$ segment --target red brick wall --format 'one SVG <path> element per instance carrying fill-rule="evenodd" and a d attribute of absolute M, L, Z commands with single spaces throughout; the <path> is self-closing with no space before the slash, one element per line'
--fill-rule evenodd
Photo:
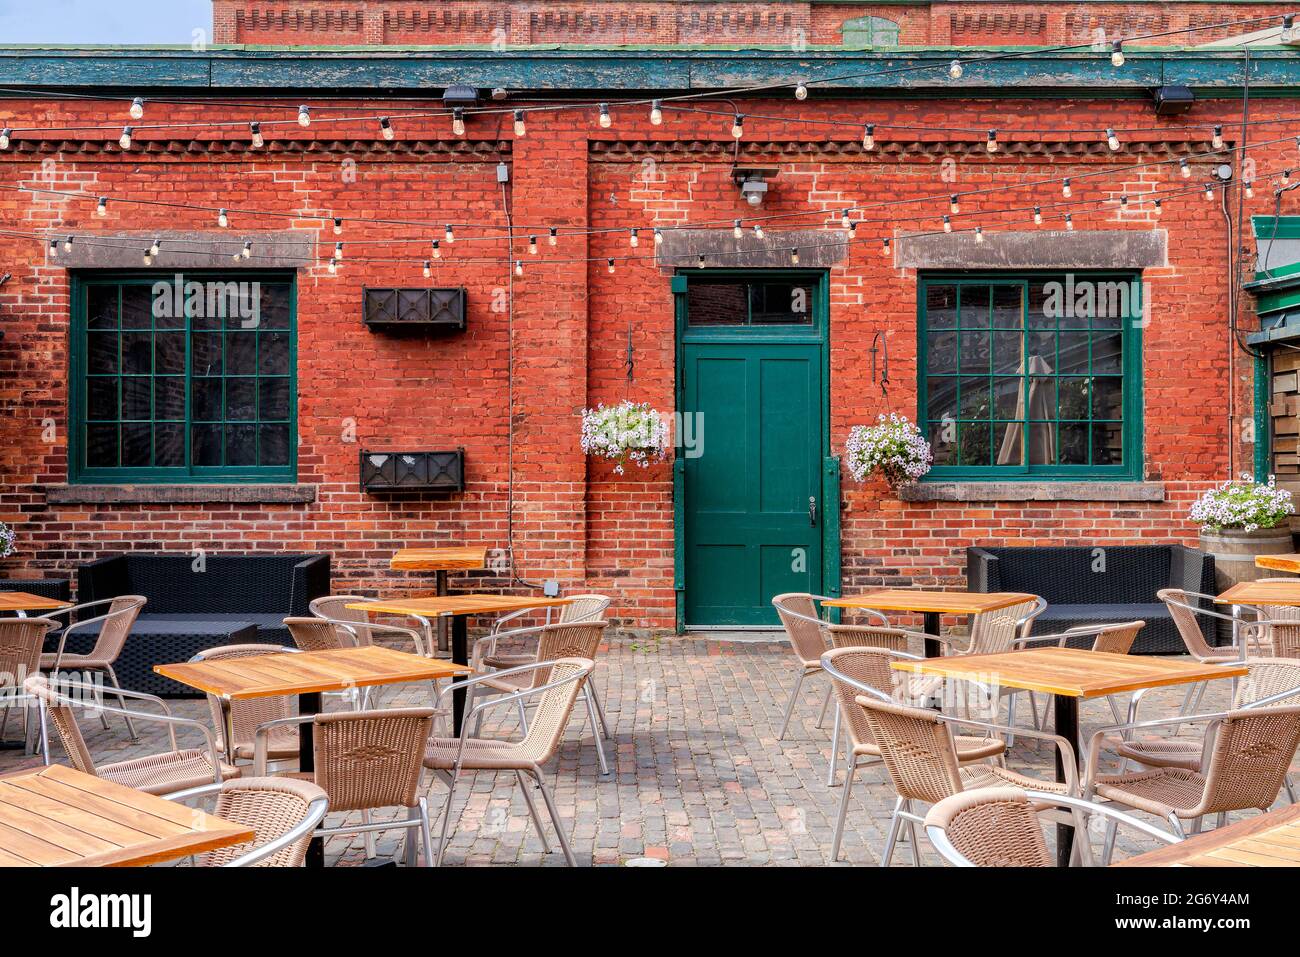
<path fill-rule="evenodd" d="M 1223 5 L 1207 2 L 1058 2 L 1037 3 L 996 0 L 933 0 L 929 4 L 849 3 L 813 3 L 800 0 L 641 0 L 626 4 L 605 0 L 437 0 L 319 0 L 304 3 L 285 0 L 214 0 L 214 40 L 219 43 L 291 45 L 360 44 L 427 45 L 504 43 L 513 44 L 639 44 L 840 45 L 844 22 L 866 16 L 879 16 L 899 24 L 902 45 L 1048 45 L 1092 40 L 1100 28 L 1109 37 L 1160 32 L 1294 12 L 1288 4 L 1275 2 Z M 1192 45 L 1261 28 L 1245 30 L 1222 29 L 1153 41 L 1162 45 Z"/>
<path fill-rule="evenodd" d="M 318 266 L 299 273 L 299 480 L 320 487 L 316 504 L 49 506 L 42 487 L 66 480 L 68 278 L 39 244 L 0 236 L 0 267 L 14 276 L 0 291 L 0 413 L 7 425 L 0 453 L 0 520 L 17 523 L 21 551 L 0 564 L 0 574 L 71 571 L 82 560 L 125 549 L 279 549 L 332 551 L 341 588 L 427 588 L 420 576 L 391 577 L 385 565 L 393 548 L 434 542 L 505 545 L 508 313 L 492 309 L 510 282 L 505 266 L 465 261 L 506 256 L 502 244 L 471 242 L 467 229 L 438 268 L 435 283 L 468 287 L 468 332 L 444 339 L 401 339 L 369 332 L 360 321 L 361 289 L 367 285 L 422 285 L 418 263 L 366 265 L 356 244 L 337 278 Z M 97 193 L 358 217 L 504 222 L 494 170 L 499 157 L 512 165 L 513 215 L 523 237 L 529 224 L 661 227 L 747 215 L 729 179 L 731 140 L 719 119 L 670 113 L 661 128 L 630 114 L 606 131 L 578 112 L 530 116 L 527 138 L 495 149 L 492 131 L 470 128 L 487 141 L 479 151 L 447 151 L 445 122 L 404 120 L 400 139 L 423 141 L 418 158 L 382 143 L 338 140 L 319 152 L 272 151 L 249 158 L 186 141 L 182 150 L 115 155 L 72 141 L 0 153 L 0 184 L 54 185 Z M 673 626 L 671 480 L 668 464 L 619 476 L 580 454 L 578 410 L 628 394 L 622 366 L 630 322 L 637 359 L 631 394 L 669 412 L 673 402 L 673 314 L 667 274 L 645 261 L 605 270 L 604 257 L 628 254 L 626 232 L 563 239 L 532 260 L 522 237 L 512 254 L 528 264 L 515 289 L 515 529 L 522 577 L 612 592 L 621 620 L 660 629 Z M 901 504 L 877 481 L 859 487 L 845 476 L 843 545 L 846 589 L 881 580 L 958 583 L 966 545 L 1119 542 L 1147 537 L 1193 541 L 1196 532 L 1183 518 L 1190 498 L 1227 474 L 1227 334 L 1223 226 L 1218 207 L 1195 196 L 1165 203 L 1171 265 L 1146 273 L 1154 285 L 1154 319 L 1144 341 L 1146 476 L 1166 483 L 1169 501 L 1158 504 Z M 862 156 L 851 124 L 830 148 L 825 129 L 750 122 L 743 157 L 781 167 L 765 213 L 824 208 L 831 229 L 843 204 L 1004 184 L 1180 153 L 1190 148 L 1177 131 L 1132 139 L 1120 154 L 1051 138 L 989 157 L 979 141 L 883 141 L 879 153 Z M 890 410 L 914 414 L 916 276 L 893 268 L 873 245 L 855 248 L 831 272 L 831 444 L 840 453 L 849 428 Z M 978 129 L 1148 127 L 1158 124 L 1140 102 L 992 101 L 951 104 L 871 100 L 877 120 Z M 107 220 L 93 216 L 93 203 L 0 191 L 0 225 L 8 229 L 80 233 L 215 228 L 206 215 L 112 204 Z M 378 498 L 358 490 L 357 451 L 398 446 L 467 448 L 468 489 L 463 495 Z M 7 101 L 0 116 L 17 126 L 38 111 L 51 127 L 103 122 L 102 104 Z M 742 105 L 746 113 L 861 117 L 864 103 L 780 100 Z M 869 378 L 866 351 L 877 330 L 889 336 L 893 386 L 887 400 Z M 1151 228 L 1145 214 L 1076 213 L 1078 228 Z M 989 231 L 1024 195 L 1003 194 L 965 203 L 986 213 Z M 345 241 L 411 236 L 413 229 L 351 224 Z M 1117 194 L 1119 177 L 1075 182 L 1076 200 Z M 1250 364 L 1238 357 L 1238 419 L 1250 416 Z M 1188 122 L 1225 118 L 1232 106 L 1213 101 L 1197 105 Z M 1287 153 L 1262 149 L 1253 155 L 1261 170 L 1280 164 Z M 424 243 L 375 252 L 423 258 Z M 956 184 L 940 180 L 944 158 L 956 159 Z M 285 228 L 277 220 L 243 224 L 235 231 Z M 1273 115 L 1296 115 L 1294 103 L 1274 100 Z M 347 418 L 356 420 L 357 443 L 343 441 Z M 319 236 L 325 257 L 336 239 L 326 227 Z M 1263 189 L 1248 212 L 1269 212 Z M 1240 446 L 1237 470 L 1248 468 L 1250 446 Z M 356 163 L 355 183 L 341 175 L 348 160 Z M 174 106 L 167 114 L 181 120 L 194 108 Z M 1288 193 L 1282 212 L 1294 215 L 1296 198 Z M 590 256 L 598 262 L 544 264 Z"/>

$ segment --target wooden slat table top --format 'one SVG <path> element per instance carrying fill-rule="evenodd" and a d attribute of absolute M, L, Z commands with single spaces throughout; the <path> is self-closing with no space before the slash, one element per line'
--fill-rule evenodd
<path fill-rule="evenodd" d="M 369 646 L 294 654 L 277 654 L 200 662 L 156 665 L 154 671 L 190 687 L 231 700 L 341 690 L 349 688 L 419 681 L 467 675 L 471 671 L 465 666 L 376 646 Z"/>
<path fill-rule="evenodd" d="M 0 592 L 0 612 L 25 611 L 44 611 L 61 609 L 71 607 L 69 602 L 18 591 Z"/>
<path fill-rule="evenodd" d="M 1118 867 L 1188 866 L 1193 867 L 1300 867 L 1300 805 L 1292 805 L 1261 815 L 1251 817 L 1212 831 L 1193 836 L 1181 843 L 1160 848 L 1114 864 Z"/>
<path fill-rule="evenodd" d="M 465 569 L 481 569 L 486 567 L 487 547 L 469 547 L 407 548 L 401 549 L 390 559 L 390 567 L 395 570 L 410 570 L 439 571 Z"/>
<path fill-rule="evenodd" d="M 1254 581 L 1237 583 L 1215 598 L 1216 603 L 1232 605 L 1279 605 L 1300 606 L 1300 577 L 1293 582 L 1270 582 Z"/>
<path fill-rule="evenodd" d="M 556 607 L 570 604 L 573 599 L 561 598 L 537 598 L 481 594 L 460 594 L 444 596 L 434 596 L 359 603 L 348 605 L 349 609 L 381 614 L 412 615 L 423 617 L 438 617 L 464 615 L 502 614 L 531 608 Z"/>
<path fill-rule="evenodd" d="M 1020 593 L 989 593 L 946 591 L 930 591 L 919 589 L 881 589 L 863 594 L 824 601 L 823 606 L 831 607 L 939 613 L 958 615 L 978 614 L 1035 600 L 1037 596 Z"/>
<path fill-rule="evenodd" d="M 1300 574 L 1300 554 L 1293 553 L 1285 554 L 1259 555 L 1255 557 L 1255 565 L 1261 568 Z"/>
<path fill-rule="evenodd" d="M 0 866 L 139 866 L 160 863 L 254 839 L 254 830 L 161 798 L 57 764 L 0 778 Z"/>
<path fill-rule="evenodd" d="M 1249 673 L 1245 666 L 1206 665 L 1190 661 L 1095 652 L 1088 650 L 1047 647 L 987 655 L 957 656 L 891 663 L 895 669 L 930 675 L 973 680 L 1050 694 L 1081 698 L 1093 698 L 1145 688 L 1189 683 L 1212 679 L 1244 676 Z"/>

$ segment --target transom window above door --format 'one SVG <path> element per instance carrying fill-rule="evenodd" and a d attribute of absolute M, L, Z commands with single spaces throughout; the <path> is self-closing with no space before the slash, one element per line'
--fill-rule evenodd
<path fill-rule="evenodd" d="M 1142 289 L 1139 275 L 1077 272 L 1068 274 L 924 276 L 919 284 L 919 416 L 934 450 L 933 478 L 1140 478 Z"/>
<path fill-rule="evenodd" d="M 719 277 L 715 278 L 692 277 L 687 291 L 689 326 L 696 327 L 796 325 L 807 326 L 813 324 L 815 276 L 805 280 L 800 277 L 763 279 Z"/>

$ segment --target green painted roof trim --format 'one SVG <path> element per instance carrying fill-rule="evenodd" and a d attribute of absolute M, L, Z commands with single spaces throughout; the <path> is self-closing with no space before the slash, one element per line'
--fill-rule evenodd
<path fill-rule="evenodd" d="M 821 48 L 795 52 L 788 49 L 529 47 L 499 53 L 482 47 L 434 48 L 236 48 L 100 47 L 0 46 L 0 88 L 17 93 L 24 88 L 211 91 L 241 90 L 427 94 L 453 83 L 555 93 L 711 90 L 808 80 L 816 95 L 882 92 L 1024 96 L 1071 92 L 1100 97 L 1142 95 L 1160 85 L 1186 85 L 1205 97 L 1235 97 L 1240 93 L 1242 58 L 1235 50 L 1177 49 L 1132 51 L 1122 69 L 1111 67 L 1108 56 L 1088 51 L 1061 53 L 1026 51 L 1022 48 L 962 49 L 966 57 L 1017 50 L 1021 56 L 968 65 L 961 81 L 949 80 L 944 69 L 955 49 L 852 50 Z M 1300 57 L 1291 49 L 1252 49 L 1251 95 L 1300 96 Z M 890 72 L 932 63 L 934 70 L 906 73 Z M 834 80 L 856 72 L 869 75 Z"/>

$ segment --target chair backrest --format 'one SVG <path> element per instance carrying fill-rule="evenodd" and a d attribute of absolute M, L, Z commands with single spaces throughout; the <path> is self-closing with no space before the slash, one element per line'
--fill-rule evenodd
<path fill-rule="evenodd" d="M 1011 788 L 978 788 L 947 797 L 931 808 L 925 818 L 926 829 L 936 827 L 944 833 L 948 842 L 970 865 L 992 867 L 1055 867 L 1054 855 L 1049 850 L 1034 807 L 1022 790 Z"/>
<path fill-rule="evenodd" d="M 53 691 L 44 676 L 34 675 L 24 681 L 24 690 L 40 700 L 45 709 L 49 723 L 53 726 L 73 767 L 86 774 L 97 775 L 96 767 L 77 723 L 74 711 L 68 700 Z"/>
<path fill-rule="evenodd" d="M 900 679 L 905 679 L 905 673 L 893 670 L 889 664 L 900 657 L 892 648 L 865 646 L 846 646 L 824 653 L 821 660 L 848 678 L 872 688 L 890 697 L 895 697 Z M 859 688 L 831 674 L 831 683 L 854 746 L 875 743 L 863 709 L 856 704 L 857 697 L 863 693 Z"/>
<path fill-rule="evenodd" d="M 867 647 L 887 649 L 898 651 L 907 651 L 909 634 L 905 630 L 896 628 L 870 625 L 848 624 L 828 624 L 824 627 L 832 648 Z"/>
<path fill-rule="evenodd" d="M 1258 605 L 1261 617 L 1273 621 L 1300 620 L 1300 607 L 1284 605 Z M 1280 582 L 1292 584 L 1300 584 L 1300 579 L 1295 576 L 1287 576 L 1285 577 L 1270 577 L 1258 579 L 1259 582 Z"/>
<path fill-rule="evenodd" d="M 239 778 L 227 781 L 221 787 L 213 813 L 224 820 L 253 829 L 257 833 L 253 841 L 209 851 L 196 857 L 196 866 L 224 866 L 277 839 L 304 821 L 313 802 L 325 798 L 325 790 L 310 782 L 282 777 L 262 777 L 258 778 Z M 299 839 L 251 866 L 264 867 L 303 867 L 311 835 L 309 831 Z"/>
<path fill-rule="evenodd" d="M 143 595 L 125 595 L 114 599 L 110 605 L 100 626 L 99 632 L 90 655 L 97 659 L 115 662 L 120 655 L 139 615 L 147 600 Z"/>
<path fill-rule="evenodd" d="M 1209 645 L 1197 621 L 1197 616 L 1191 609 L 1198 606 L 1194 596 L 1181 589 L 1162 589 L 1157 592 L 1157 597 L 1166 604 L 1189 654 L 1199 659 L 1217 656 L 1223 654 Z"/>
<path fill-rule="evenodd" d="M 1292 658 L 1251 658 L 1246 663 L 1250 674 L 1238 682 L 1234 704 L 1238 709 L 1256 701 L 1263 700 L 1296 688 L 1297 694 L 1271 703 L 1271 706 L 1284 707 L 1300 704 L 1300 660 Z"/>
<path fill-rule="evenodd" d="M 1138 620 L 1130 622 L 1107 625 L 1096 633 L 1091 650 L 1095 652 L 1100 652 L 1124 655 L 1129 654 L 1138 635 L 1145 625 L 1145 621 Z"/>
<path fill-rule="evenodd" d="M 1268 809 L 1277 798 L 1300 742 L 1300 705 L 1282 708 L 1265 708 L 1235 711 L 1217 722 L 1198 815 L 1253 808 Z"/>
<path fill-rule="evenodd" d="M 1300 659 L 1300 621 L 1288 620 L 1279 621 L 1275 620 L 1267 626 L 1266 638 L 1272 658 Z"/>
<path fill-rule="evenodd" d="M 367 612 L 363 610 L 347 608 L 349 604 L 373 601 L 373 599 L 356 595 L 331 595 L 313 599 L 309 604 L 309 610 L 315 616 L 336 621 L 344 621 L 352 624 L 358 645 L 368 645 L 373 643 L 369 626 L 371 619 Z"/>
<path fill-rule="evenodd" d="M 225 747 L 232 752 L 235 745 L 252 744 L 256 728 L 263 723 L 292 716 L 297 712 L 294 696 L 272 696 L 228 701 L 235 741 L 225 743 Z M 292 649 L 270 644 L 242 644 L 216 647 L 204 650 L 193 656 L 190 661 L 208 661 L 286 653 L 292 653 Z M 214 726 L 221 738 L 225 738 L 221 699 L 210 693 L 207 697 Z"/>
<path fill-rule="evenodd" d="M 562 606 L 559 619 L 560 623 L 574 623 L 600 619 L 610 604 L 612 599 L 607 596 L 596 594 L 585 594 L 571 597 L 570 603 Z"/>
<path fill-rule="evenodd" d="M 576 699 L 595 664 L 592 659 L 583 657 L 566 657 L 555 660 L 546 684 L 565 682 L 540 693 L 537 697 L 537 707 L 526 736 L 518 745 L 518 753 L 535 764 L 542 764 L 553 756 L 563 735 Z"/>
<path fill-rule="evenodd" d="M 429 708 L 413 708 L 319 714 L 314 719 L 313 740 L 315 760 L 315 781 L 329 796 L 331 811 L 350 811 L 389 807 L 412 807 L 418 804 L 419 786 L 426 743 L 430 737 L 434 710 Z"/>
<path fill-rule="evenodd" d="M 1001 653 L 1012 650 L 1015 640 L 1025 634 L 1032 622 L 1047 605 L 1044 601 L 1037 599 L 978 614 L 973 617 L 971 639 L 967 653 L 972 655 Z"/>
<path fill-rule="evenodd" d="M 813 596 L 806 593 L 788 593 L 774 596 L 772 602 L 790 640 L 793 650 L 806 667 L 815 664 L 826 649 L 826 638 Z"/>
<path fill-rule="evenodd" d="M 545 662 L 565 658 L 577 658 L 594 660 L 608 624 L 604 621 L 587 621 L 575 624 L 559 623 L 542 627 L 538 634 L 537 662 Z M 530 687 L 539 687 L 553 680 L 549 669 L 542 668 L 531 672 L 532 680 Z"/>
<path fill-rule="evenodd" d="M 46 634 L 59 627 L 58 622 L 48 618 L 0 618 L 0 689 L 10 688 L 15 689 L 21 688 L 29 677 L 38 675 L 41 655 Z"/>
<path fill-rule="evenodd" d="M 308 652 L 334 650 L 356 646 L 356 640 L 353 634 L 345 628 L 323 618 L 315 617 L 288 617 L 283 620 L 298 650 Z"/>
<path fill-rule="evenodd" d="M 935 803 L 964 789 L 958 771 L 958 762 L 950 728 L 934 711 L 875 700 L 859 695 L 854 702 L 864 711 L 867 723 L 898 795 L 905 799 Z"/>

